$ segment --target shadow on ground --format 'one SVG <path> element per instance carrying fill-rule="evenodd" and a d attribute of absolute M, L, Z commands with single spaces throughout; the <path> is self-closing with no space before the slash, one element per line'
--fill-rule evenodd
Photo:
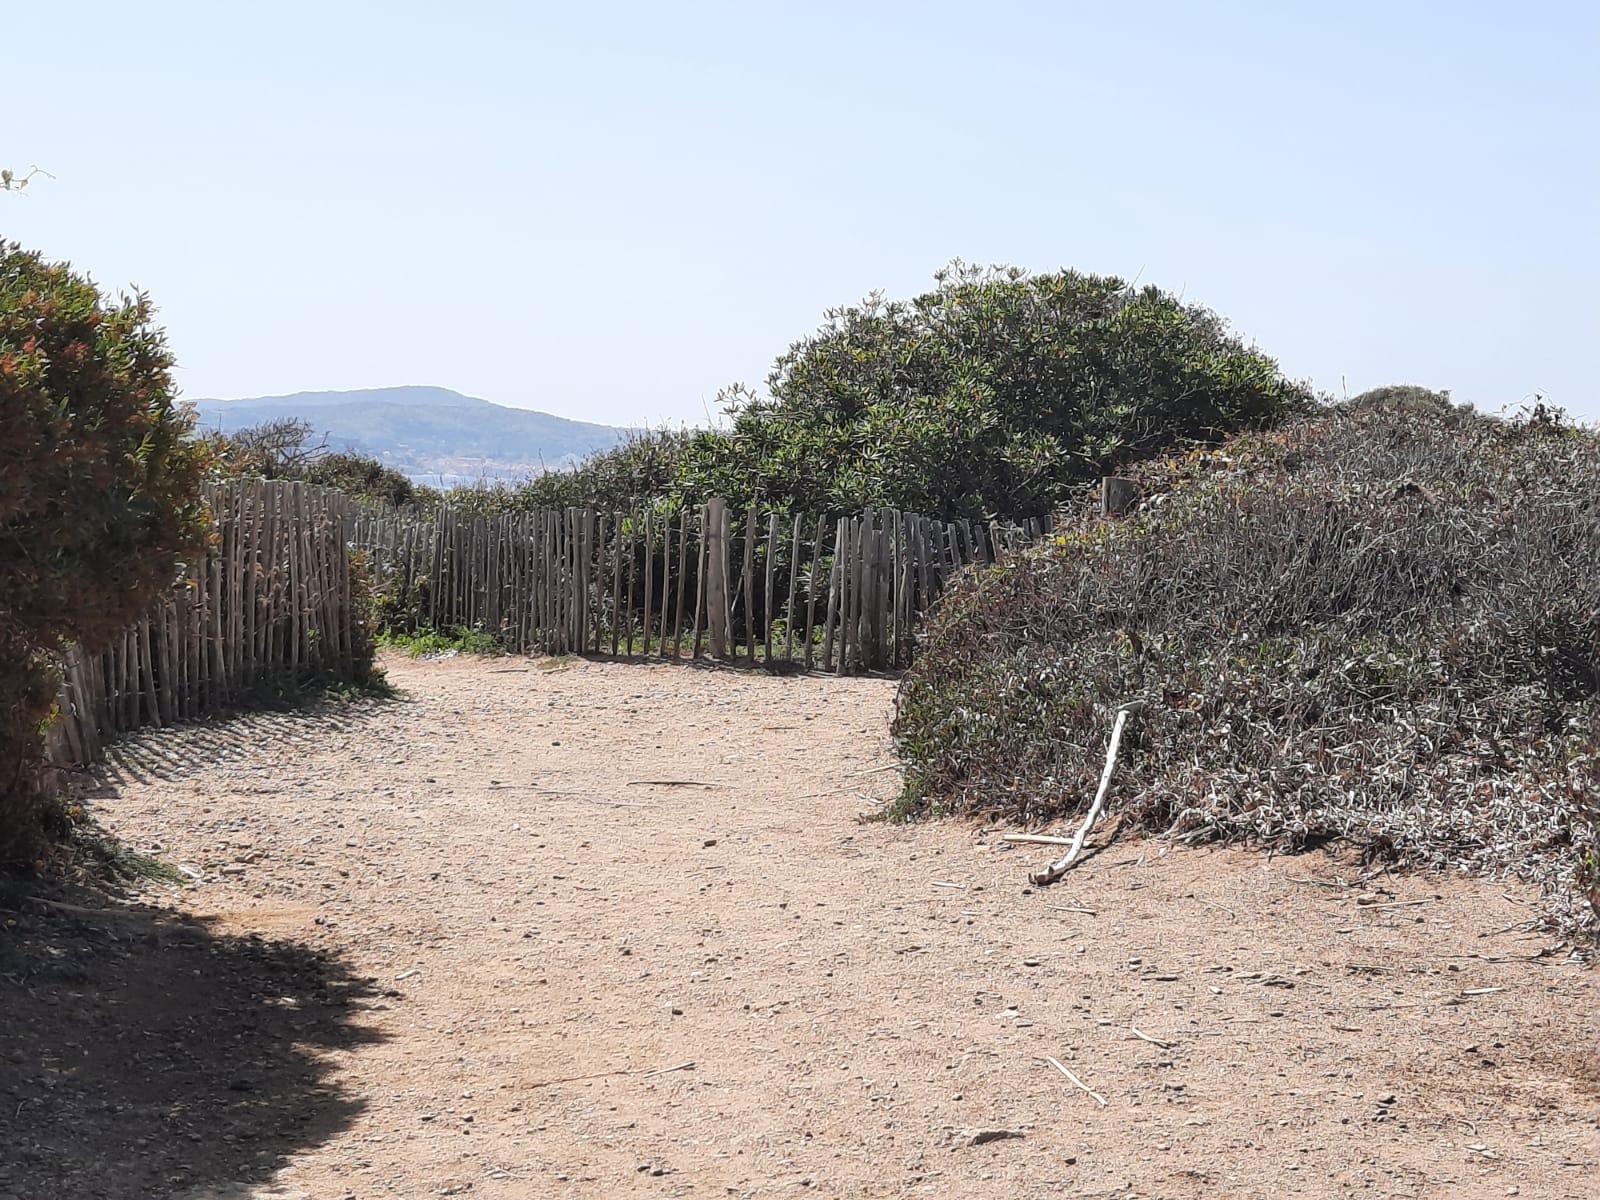
<path fill-rule="evenodd" d="M 377 1041 L 360 1014 L 384 1002 L 370 979 L 354 977 L 339 959 L 302 943 L 223 934 L 205 922 L 151 907 L 127 906 L 77 897 L 83 908 L 14 888 L 0 891 L 0 1196 L 24 1200 L 245 1196 L 297 1151 L 324 1142 L 351 1123 L 361 1106 L 331 1080 L 327 1053 Z"/>
<path fill-rule="evenodd" d="M 180 780 L 219 763 L 230 762 L 243 752 L 278 746 L 290 747 L 333 734 L 356 735 L 384 716 L 389 705 L 406 702 L 398 697 L 372 695 L 341 699 L 320 699 L 264 710 L 243 710 L 161 728 L 146 728 L 115 739 L 106 746 L 105 760 L 85 770 L 76 794 L 93 799 L 113 795 L 122 784 Z"/>

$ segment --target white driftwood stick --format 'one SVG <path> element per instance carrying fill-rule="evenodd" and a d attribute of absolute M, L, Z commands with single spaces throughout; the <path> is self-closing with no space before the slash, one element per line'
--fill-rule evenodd
<path fill-rule="evenodd" d="M 1117 709 L 1105 764 L 1093 804 L 1072 840 L 1065 855 L 1042 870 L 1030 874 L 1030 881 L 1036 885 L 1046 885 L 1054 882 L 1064 875 L 1077 859 L 1087 836 L 1101 812 L 1108 794 L 1123 731 L 1130 716 L 1144 707 L 1144 700 L 1135 700 L 1122 705 Z"/>
<path fill-rule="evenodd" d="M 1060 836 L 1023 833 L 1006 833 L 1001 836 L 1002 841 L 1010 843 L 1060 845 L 1071 845 L 1074 839 Z"/>
<path fill-rule="evenodd" d="M 1045 1060 L 1066 1077 L 1070 1082 L 1093 1098 L 1102 1107 L 1107 1106 L 1107 1101 L 1102 1095 L 1092 1089 L 1059 1061 L 1053 1057 L 1045 1056 Z"/>

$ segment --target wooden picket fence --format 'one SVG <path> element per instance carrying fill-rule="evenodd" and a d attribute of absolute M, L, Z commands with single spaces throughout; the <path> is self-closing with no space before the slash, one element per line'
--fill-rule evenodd
<path fill-rule="evenodd" d="M 476 516 L 450 509 L 363 511 L 353 517 L 352 543 L 370 551 L 390 627 L 481 630 L 513 652 L 578 653 L 756 662 L 844 673 L 894 668 L 908 663 L 917 622 L 956 570 L 967 563 L 985 563 L 1048 530 L 1050 522 L 943 522 L 889 508 L 830 521 L 816 515 L 750 510 L 738 516 L 715 497 L 694 511 L 684 508 L 664 517 L 656 508 L 603 512 L 591 507 Z"/>
<path fill-rule="evenodd" d="M 260 685 L 315 676 L 353 678 L 365 653 L 365 614 L 356 610 L 347 537 L 357 506 L 338 491 L 287 481 L 239 481 L 208 485 L 204 495 L 213 515 L 212 541 L 176 588 L 109 647 L 98 653 L 69 652 L 58 704 L 61 715 L 47 733 L 48 758 L 56 765 L 81 764 L 99 759 L 105 736 L 145 726 L 163 726 L 233 706 Z"/>
<path fill-rule="evenodd" d="M 592 507 L 474 516 L 453 509 L 387 510 L 356 502 L 338 492 L 295 482 L 248 480 L 207 485 L 214 530 L 208 546 L 175 590 L 100 652 L 70 651 L 46 750 L 55 766 L 98 760 L 107 736 L 147 726 L 165 726 L 236 706 L 260 686 L 315 677 L 355 679 L 366 666 L 369 611 L 351 568 L 354 551 L 370 557 L 371 585 L 392 628 L 482 630 L 510 651 L 725 660 L 847 673 L 904 666 L 923 615 L 957 570 L 969 563 L 985 564 L 1050 530 L 1050 522 L 944 522 L 884 507 L 837 519 L 752 509 L 736 517 L 722 498 L 666 516 L 653 506 L 603 513 Z"/>

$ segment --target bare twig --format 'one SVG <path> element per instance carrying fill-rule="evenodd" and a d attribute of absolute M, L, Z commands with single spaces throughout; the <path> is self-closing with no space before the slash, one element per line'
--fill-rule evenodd
<path fill-rule="evenodd" d="M 1171 1049 L 1173 1043 L 1152 1037 L 1144 1033 L 1136 1027 L 1130 1025 L 1129 1029 L 1136 1037 L 1156 1046 L 1162 1049 Z"/>
<path fill-rule="evenodd" d="M 610 1077 L 636 1075 L 642 1078 L 651 1078 L 679 1071 L 692 1069 L 697 1065 L 693 1059 L 673 1065 L 648 1071 L 641 1071 L 636 1068 L 619 1068 L 592 1073 L 544 1080 L 527 1085 L 531 1088 L 541 1088 L 562 1084 Z"/>
<path fill-rule="evenodd" d="M 1054 1067 L 1078 1088 L 1086 1093 L 1091 1097 L 1103 1108 L 1108 1104 L 1106 1098 L 1092 1089 L 1058 1060 L 1050 1056 L 1044 1056 L 1044 1060 Z"/>
<path fill-rule="evenodd" d="M 692 1070 L 696 1065 L 695 1060 L 688 1060 L 674 1065 L 646 1072 L 643 1077 L 650 1078 L 685 1070 Z"/>

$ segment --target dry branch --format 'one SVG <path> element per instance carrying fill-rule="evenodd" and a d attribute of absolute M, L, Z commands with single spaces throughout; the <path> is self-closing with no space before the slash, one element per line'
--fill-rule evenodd
<path fill-rule="evenodd" d="M 1116 762 L 1122 735 L 1128 719 L 1145 706 L 1144 700 L 1135 700 L 1123 704 L 1117 709 L 1104 767 L 1095 798 L 1083 822 L 1069 844 L 1069 849 L 1065 855 L 1041 871 L 1033 872 L 1029 878 L 1035 885 L 1047 885 L 1056 881 L 1070 869 L 1082 851 L 1084 841 L 1103 808 Z"/>
<path fill-rule="evenodd" d="M 1066 1077 L 1071 1083 L 1094 1099 L 1102 1108 L 1108 1104 L 1106 1098 L 1092 1089 L 1070 1070 L 1054 1057 L 1044 1055 L 1044 1060 Z"/>

